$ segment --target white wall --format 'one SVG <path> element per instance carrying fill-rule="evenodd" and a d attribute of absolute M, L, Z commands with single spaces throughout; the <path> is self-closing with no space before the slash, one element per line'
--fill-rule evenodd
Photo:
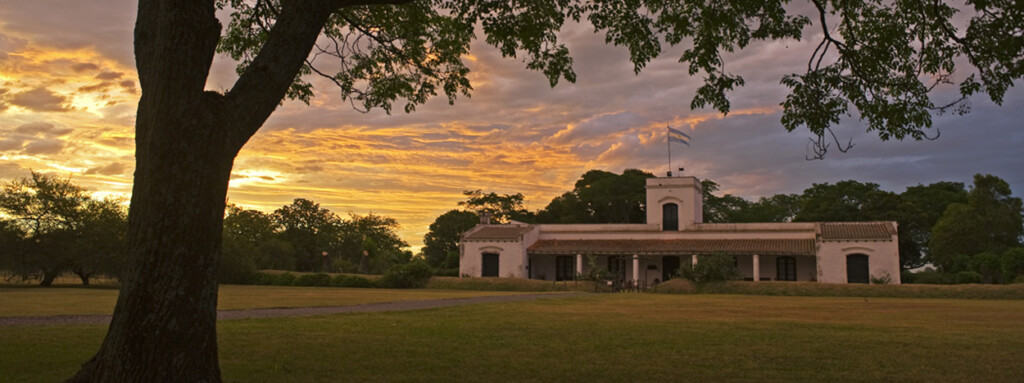
<path fill-rule="evenodd" d="M 878 278 L 888 274 L 893 284 L 900 284 L 900 272 L 898 242 L 893 235 L 893 241 L 825 241 L 820 243 L 818 251 L 819 281 L 827 283 L 847 283 L 846 256 L 853 254 L 863 254 L 868 256 L 869 272 L 871 277 Z"/>

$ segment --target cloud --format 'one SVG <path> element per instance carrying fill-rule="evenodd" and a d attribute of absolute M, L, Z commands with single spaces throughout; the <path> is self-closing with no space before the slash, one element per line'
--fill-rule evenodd
<path fill-rule="evenodd" d="M 15 128 L 14 131 L 21 134 L 32 136 L 38 136 L 49 137 L 62 136 L 69 133 L 73 130 L 69 128 L 60 128 L 51 123 L 45 122 L 34 122 L 21 125 Z"/>
<path fill-rule="evenodd" d="M 67 103 L 68 101 L 66 97 L 57 94 L 44 87 L 38 87 L 27 91 L 13 94 L 9 101 L 10 104 L 20 106 L 34 111 L 45 112 L 65 112 L 71 110 Z"/>
<path fill-rule="evenodd" d="M 96 79 L 105 80 L 115 80 L 119 79 L 125 75 L 121 72 L 105 71 L 105 72 L 100 73 L 95 76 Z"/>
<path fill-rule="evenodd" d="M 9 138 L 0 140 L 0 151 L 7 151 L 20 150 L 24 145 L 24 140 L 18 139 Z"/>
<path fill-rule="evenodd" d="M 90 175 L 94 174 L 105 175 L 121 175 L 125 173 L 126 169 L 124 164 L 115 162 L 104 166 L 91 168 L 84 173 Z"/>
<path fill-rule="evenodd" d="M 43 139 L 31 142 L 25 146 L 23 152 L 30 155 L 51 154 L 59 153 L 64 147 L 64 142 L 58 139 Z"/>
<path fill-rule="evenodd" d="M 78 73 L 90 71 L 96 71 L 100 69 L 100 67 L 93 63 L 76 63 L 71 66 L 71 68 L 74 72 Z"/>

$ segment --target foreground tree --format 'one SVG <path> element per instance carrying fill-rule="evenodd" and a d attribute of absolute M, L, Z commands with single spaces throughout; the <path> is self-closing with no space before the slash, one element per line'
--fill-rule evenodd
<path fill-rule="evenodd" d="M 626 47 L 637 72 L 661 52 L 662 44 L 689 44 L 680 58 L 691 74 L 705 78 L 690 107 L 711 106 L 725 113 L 730 108 L 725 93 L 743 84 L 743 77 L 725 72 L 722 52 L 745 48 L 752 40 L 800 38 L 812 17 L 787 13 L 786 1 L 683 2 L 654 0 L 585 2 L 569 0 L 512 2 L 481 0 L 140 0 L 135 29 L 135 56 L 142 92 L 136 116 L 136 169 L 127 236 L 130 264 L 106 338 L 97 353 L 75 376 L 73 381 L 220 381 L 215 330 L 217 290 L 216 277 L 228 180 L 236 154 L 286 96 L 308 101 L 312 86 L 301 75 L 314 72 L 336 83 L 345 99 L 362 109 L 381 108 L 388 111 L 399 101 L 408 112 L 441 90 L 450 100 L 469 91 L 468 69 L 460 59 L 469 49 L 476 25 L 481 25 L 487 43 L 498 48 L 504 56 L 522 57 L 529 69 L 542 71 L 554 86 L 560 79 L 575 80 L 570 54 L 557 33 L 567 20 L 588 21 L 611 43 Z M 823 36 L 804 73 L 785 77 L 784 84 L 793 90 L 784 103 L 783 123 L 788 130 L 805 125 L 819 139 L 817 147 L 824 150 L 830 127 L 853 108 L 881 138 L 925 138 L 931 111 L 964 104 L 934 103 L 929 92 L 950 81 L 959 59 L 973 64 L 978 73 L 958 81 L 960 96 L 986 92 L 998 103 L 1009 86 L 1024 73 L 1024 11 L 1009 0 L 968 2 L 972 12 L 964 32 L 951 23 L 956 9 L 942 2 L 872 0 L 852 3 L 814 0 L 812 14 Z M 203 89 L 218 47 L 241 61 L 238 79 L 225 94 Z M 231 23 L 223 38 L 215 13 L 218 7 L 231 7 Z M 338 71 L 325 70 L 315 59 L 333 57 Z"/>

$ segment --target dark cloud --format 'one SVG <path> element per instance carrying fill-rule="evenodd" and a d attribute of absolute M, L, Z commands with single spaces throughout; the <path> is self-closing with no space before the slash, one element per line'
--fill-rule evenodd
<path fill-rule="evenodd" d="M 115 80 L 119 79 L 124 76 L 124 73 L 120 72 L 109 71 L 105 71 L 100 73 L 95 76 L 96 79 L 105 80 Z"/>
<path fill-rule="evenodd" d="M 76 63 L 71 65 L 72 70 L 77 73 L 89 71 L 95 71 L 100 69 L 100 67 L 93 63 Z"/>
<path fill-rule="evenodd" d="M 46 122 L 33 122 L 21 125 L 15 128 L 14 131 L 21 134 L 32 136 L 52 137 L 65 135 L 71 132 L 73 130 L 69 128 L 58 127 L 53 124 Z"/>
<path fill-rule="evenodd" d="M 71 110 L 67 104 L 67 98 L 51 91 L 43 87 L 38 87 L 27 91 L 13 94 L 10 98 L 9 104 L 20 106 L 34 111 L 47 112 L 65 112 Z"/>
<path fill-rule="evenodd" d="M 116 175 L 121 175 L 125 173 L 126 168 L 124 164 L 115 162 L 104 166 L 92 168 L 87 170 L 85 174 Z"/>
<path fill-rule="evenodd" d="M 24 147 L 23 152 L 30 155 L 49 154 L 55 154 L 60 152 L 64 147 L 64 141 L 57 139 L 41 139 L 29 143 Z"/>
<path fill-rule="evenodd" d="M 24 145 L 24 140 L 11 138 L 7 138 L 0 141 L 0 151 L 9 151 L 20 150 Z"/>

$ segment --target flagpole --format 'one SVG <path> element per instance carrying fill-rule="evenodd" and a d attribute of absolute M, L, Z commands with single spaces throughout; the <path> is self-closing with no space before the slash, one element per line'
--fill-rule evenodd
<path fill-rule="evenodd" d="M 671 176 L 672 169 L 671 154 L 671 148 L 670 133 L 667 125 L 666 134 L 666 141 L 668 153 L 668 170 L 667 175 Z"/>

